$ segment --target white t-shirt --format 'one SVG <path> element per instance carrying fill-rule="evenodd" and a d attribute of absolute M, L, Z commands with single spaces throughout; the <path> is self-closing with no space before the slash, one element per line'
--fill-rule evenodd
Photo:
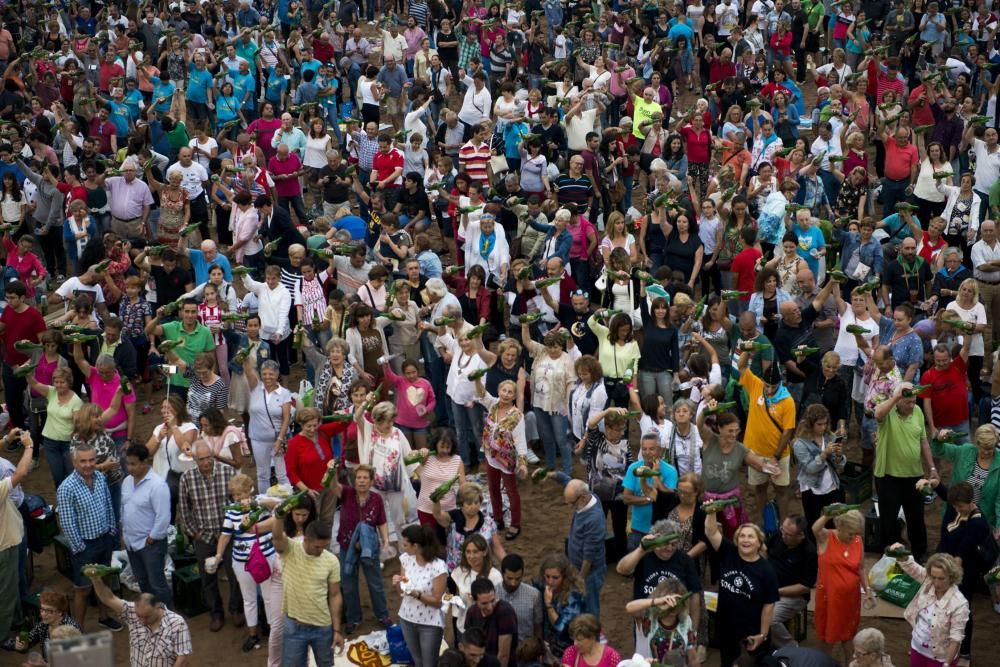
<path fill-rule="evenodd" d="M 971 309 L 964 309 L 957 303 L 956 299 L 947 305 L 947 310 L 957 313 L 962 321 L 977 324 L 986 324 L 987 321 L 985 308 L 982 303 L 976 302 Z M 969 356 L 975 356 L 982 357 L 985 353 L 983 336 L 980 332 L 973 335 L 969 348 Z"/>
<path fill-rule="evenodd" d="M 167 436 L 165 442 L 161 438 L 165 435 L 166 425 L 160 424 L 153 430 L 153 435 L 160 443 L 157 452 L 154 456 L 154 471 L 160 474 L 155 468 L 161 467 L 165 458 L 168 470 L 178 473 L 182 473 L 196 466 L 194 460 L 182 461 L 180 457 L 182 451 L 172 434 Z M 183 434 L 198 430 L 194 423 L 186 422 L 177 426 Z M 156 463 L 157 454 L 160 458 L 160 462 Z"/>
<path fill-rule="evenodd" d="M 409 554 L 403 553 L 399 557 L 402 572 L 407 580 L 404 585 L 406 590 L 418 590 L 429 596 L 432 592 L 434 579 L 443 574 L 448 575 L 447 563 L 442 559 L 436 559 L 423 565 L 419 565 L 415 557 Z M 403 595 L 400 603 L 399 614 L 400 618 L 414 624 L 444 627 L 444 613 L 443 608 L 436 608 L 421 602 L 411 595 Z"/>
<path fill-rule="evenodd" d="M 879 332 L 879 323 L 874 317 L 863 321 L 857 320 L 852 309 L 848 307 L 840 318 L 838 337 L 833 350 L 841 357 L 841 364 L 846 367 L 855 367 L 859 356 L 859 350 L 854 335 L 847 332 L 846 327 L 855 324 L 866 328 L 868 332 L 862 337 L 870 343 L 878 338 Z"/>
<path fill-rule="evenodd" d="M 597 109 L 582 110 L 571 118 L 566 123 L 567 145 L 570 150 L 581 151 L 587 149 L 586 135 L 594 131 L 597 114 Z"/>
<path fill-rule="evenodd" d="M 68 312 L 72 306 L 72 301 L 81 294 L 86 294 L 90 295 L 95 305 L 105 302 L 103 290 L 100 285 L 86 285 L 77 277 L 71 277 L 62 283 L 55 293 L 64 298 L 64 308 Z"/>
<path fill-rule="evenodd" d="M 212 148 L 217 149 L 218 145 L 215 139 L 211 137 L 204 143 L 200 143 L 196 136 L 189 141 L 189 147 L 193 148 L 198 148 L 211 154 Z M 206 170 L 209 168 L 210 158 L 202 153 L 194 153 L 194 160 Z"/>
<path fill-rule="evenodd" d="M 181 186 L 187 193 L 190 199 L 195 199 L 204 193 L 203 183 L 209 180 L 208 174 L 205 168 L 195 160 L 186 168 L 178 162 L 170 166 L 167 171 L 167 178 L 172 172 L 179 171 L 182 175 L 182 179 Z"/>

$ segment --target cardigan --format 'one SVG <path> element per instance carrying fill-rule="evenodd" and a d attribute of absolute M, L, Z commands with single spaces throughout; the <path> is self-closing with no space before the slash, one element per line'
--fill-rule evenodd
<path fill-rule="evenodd" d="M 959 590 L 957 584 L 952 585 L 941 598 L 937 599 L 931 582 L 926 580 L 926 569 L 915 561 L 911 556 L 899 564 L 903 570 L 921 584 L 920 589 L 910 602 L 904 611 L 904 617 L 913 627 L 921 610 L 926 608 L 936 601 L 938 605 L 931 624 L 930 634 L 932 644 L 930 648 L 936 661 L 943 662 L 946 658 L 949 643 L 962 641 L 969 616 L 969 603 Z"/>
<path fill-rule="evenodd" d="M 964 481 L 969 479 L 976 463 L 978 451 L 977 447 L 970 443 L 958 445 L 931 440 L 931 449 L 933 456 L 946 458 L 952 462 L 951 482 Z M 995 454 L 985 482 L 982 488 L 978 505 L 983 516 L 991 527 L 996 527 L 998 518 L 1000 514 L 1000 455 Z"/>

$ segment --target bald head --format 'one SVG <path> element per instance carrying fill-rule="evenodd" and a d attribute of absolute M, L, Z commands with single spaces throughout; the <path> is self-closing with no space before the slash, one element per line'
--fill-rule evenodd
<path fill-rule="evenodd" d="M 806 296 L 811 295 L 814 291 L 816 286 L 815 275 L 807 266 L 799 271 L 796 276 L 796 281 L 801 293 Z"/>

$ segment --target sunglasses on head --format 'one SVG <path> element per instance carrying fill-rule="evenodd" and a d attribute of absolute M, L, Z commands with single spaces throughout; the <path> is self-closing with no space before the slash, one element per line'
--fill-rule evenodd
<path fill-rule="evenodd" d="M 589 299 L 589 292 L 582 289 L 575 289 L 571 294 L 571 296 L 581 296 Z"/>

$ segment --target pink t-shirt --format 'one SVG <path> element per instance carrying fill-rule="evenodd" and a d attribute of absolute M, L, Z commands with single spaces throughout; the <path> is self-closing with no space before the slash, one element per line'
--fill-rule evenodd
<path fill-rule="evenodd" d="M 268 165 L 268 170 L 275 182 L 274 189 L 277 196 L 284 197 L 293 197 L 302 194 L 301 186 L 298 178 L 278 179 L 277 176 L 296 173 L 302 166 L 302 162 L 295 151 L 290 151 L 287 159 L 282 160 L 275 156 L 269 159 Z"/>
<path fill-rule="evenodd" d="M 617 667 L 621 660 L 620 656 L 616 650 L 608 646 L 604 647 L 603 653 L 599 662 L 593 665 L 586 662 L 581 658 L 577 662 L 578 652 L 576 645 L 572 645 L 565 650 L 560 664 L 581 667 L 587 666 L 594 667 Z"/>
<path fill-rule="evenodd" d="M 571 225 L 567 227 L 573 239 L 570 255 L 570 259 L 587 259 L 587 249 L 589 244 L 588 239 L 588 235 L 595 234 L 594 227 L 586 218 L 581 215 L 578 219 L 579 221 L 577 225 Z"/>
<path fill-rule="evenodd" d="M 91 366 L 91 371 L 88 380 L 88 388 L 92 402 L 105 409 L 110 405 L 115 392 L 119 388 L 120 380 L 117 371 L 109 382 L 104 382 L 95 366 Z M 119 410 L 106 424 L 106 429 L 113 437 L 126 435 L 127 429 L 127 416 L 125 404 L 135 404 L 135 395 L 134 391 L 123 397 L 122 405 Z"/>
<path fill-rule="evenodd" d="M 54 372 L 59 367 L 59 359 L 49 362 L 43 353 L 38 360 L 38 365 L 35 370 L 35 378 L 38 383 L 44 385 L 52 386 L 52 379 Z M 31 390 L 32 397 L 41 397 L 41 394 Z"/>
<path fill-rule="evenodd" d="M 431 385 L 427 379 L 422 377 L 412 384 L 405 377 L 397 375 L 390 369 L 386 367 L 385 378 L 394 388 L 394 392 L 397 396 L 396 403 L 397 412 L 396 423 L 401 426 L 412 429 L 428 428 L 428 415 L 432 414 L 436 405 L 435 394 Z M 417 405 L 423 405 L 425 409 L 424 416 L 419 415 L 416 409 Z"/>

